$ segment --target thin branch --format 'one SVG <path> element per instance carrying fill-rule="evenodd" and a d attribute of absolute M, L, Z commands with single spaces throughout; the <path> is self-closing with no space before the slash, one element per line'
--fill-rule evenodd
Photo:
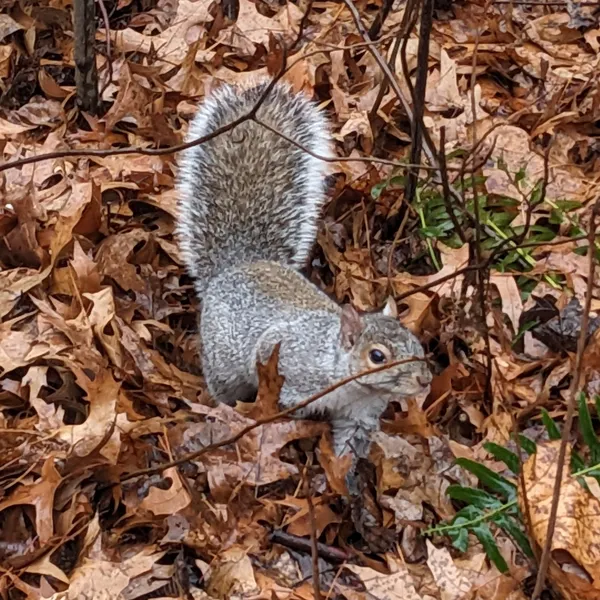
<path fill-rule="evenodd" d="M 74 0 L 73 8 L 75 76 L 77 92 L 77 101 L 82 110 L 95 115 L 98 109 L 98 82 L 95 55 L 95 9 L 94 0 Z"/>
<path fill-rule="evenodd" d="M 487 326 L 487 277 L 488 269 L 476 271 L 476 282 L 482 332 L 485 348 L 486 365 L 484 395 L 484 400 L 491 401 L 492 397 L 492 366 L 493 360 L 489 330 Z M 477 147 L 477 116 L 476 83 L 477 61 L 480 38 L 480 31 L 479 26 L 477 29 L 472 61 L 472 68 L 470 84 L 471 94 L 472 128 L 473 148 Z M 481 263 L 481 228 L 479 194 L 474 180 L 472 186 L 475 230 L 474 251 L 476 263 Z M 490 2 L 487 2 L 485 15 Z M 475 156 L 474 150 L 471 155 Z"/>
<path fill-rule="evenodd" d="M 326 157 L 311 151 L 298 142 L 290 138 L 256 118 L 253 117 L 266 98 L 260 98 L 255 106 L 250 111 L 234 121 L 206 135 L 188 142 L 163 148 L 149 148 L 131 147 L 116 149 L 76 149 L 60 150 L 43 154 L 26 157 L 0 164 L 0 172 L 34 163 L 50 160 L 64 158 L 91 157 L 103 157 L 135 154 L 139 155 L 160 156 L 172 154 L 200 145 L 217 137 L 233 129 L 242 123 L 251 119 L 305 152 L 321 161 L 329 163 L 359 163 L 378 164 L 400 168 L 405 168 L 413 166 L 432 171 L 438 171 L 440 167 L 425 165 L 412 165 L 406 162 L 374 157 Z M 459 171 L 460 167 L 448 167 L 448 171 Z M 272 80 L 276 82 L 278 78 Z"/>
<path fill-rule="evenodd" d="M 506 511 L 517 506 L 518 500 L 514 500 L 503 505 L 488 512 L 485 512 L 478 517 L 458 524 L 453 524 L 437 526 L 426 530 L 422 532 L 422 535 L 427 535 L 444 534 L 449 531 L 468 528 L 483 522 L 485 522 Z"/>
<path fill-rule="evenodd" d="M 97 0 L 103 20 L 105 28 L 106 36 L 105 45 L 106 43 L 107 73 L 107 77 L 101 90 L 99 96 L 99 102 L 102 102 L 102 97 L 105 91 L 111 83 L 113 78 L 112 54 L 111 49 L 111 36 L 109 15 L 103 0 Z"/>
<path fill-rule="evenodd" d="M 417 56 L 417 69 L 414 89 L 411 90 L 414 110 L 414 118 L 412 122 L 412 141 L 410 157 L 410 162 L 414 164 L 420 164 L 423 142 L 425 96 L 429 66 L 429 53 L 430 39 L 433 22 L 433 0 L 423 0 L 422 5 Z M 409 204 L 413 199 L 418 182 L 419 170 L 410 168 L 408 175 L 405 197 Z M 440 143 L 440 162 L 444 149 Z M 410 74 L 406 73 L 405 77 L 410 81 Z M 440 163 L 440 176 L 444 179 L 441 174 L 442 168 Z M 405 60 L 405 47 L 402 54 Z"/>
<path fill-rule="evenodd" d="M 312 571 L 313 591 L 315 600 L 322 600 L 322 596 L 320 588 L 319 559 L 317 533 L 317 528 L 314 508 L 309 478 L 309 464 L 304 473 L 304 491 L 307 502 L 310 527 L 311 555 L 312 563 Z"/>
<path fill-rule="evenodd" d="M 256 428 L 273 422 L 283 417 L 290 415 L 315 402 L 326 395 L 355 380 L 404 364 L 415 362 L 423 362 L 427 359 L 413 357 L 391 362 L 383 366 L 358 373 L 340 380 L 296 405 L 269 416 L 259 419 L 242 429 L 236 434 L 221 441 L 212 443 L 196 451 L 187 454 L 175 460 L 151 467 L 134 471 L 120 477 L 120 483 L 144 476 L 145 477 L 162 472 L 166 469 L 194 460 L 205 454 L 222 447 L 232 445 Z"/>
<path fill-rule="evenodd" d="M 493 0 L 493 4 L 522 5 L 526 6 L 528 5 L 533 6 L 566 7 L 568 3 L 568 0 L 550 0 L 546 1 L 542 0 Z M 576 3 L 577 6 L 584 7 L 596 7 L 600 6 L 600 3 L 596 2 L 582 1 Z"/>
<path fill-rule="evenodd" d="M 537 600 L 542 593 L 545 583 L 546 574 L 551 556 L 552 544 L 558 510 L 567 445 L 570 437 L 575 413 L 576 397 L 579 391 L 582 374 L 584 351 L 587 343 L 589 319 L 593 294 L 595 267 L 595 245 L 596 219 L 600 211 L 600 198 L 595 204 L 591 213 L 588 237 L 588 262 L 587 285 L 584 310 L 582 316 L 573 376 L 569 390 L 569 398 L 565 422 L 563 427 L 556 471 L 552 501 L 545 541 L 534 591 L 532 596 L 533 600 Z"/>
<path fill-rule="evenodd" d="M 381 83 L 376 100 L 370 112 L 370 121 L 372 122 L 377 115 L 382 101 L 388 91 L 388 87 L 387 79 L 384 79 Z M 398 52 L 403 39 L 402 31 L 400 31 L 395 39 L 390 56 L 389 64 L 393 69 L 395 64 Z"/>
<path fill-rule="evenodd" d="M 552 142 L 551 140 L 544 154 L 544 170 L 540 193 L 540 197 L 536 204 L 531 203 L 531 196 L 529 197 L 524 228 L 520 236 L 517 237 L 516 244 L 518 245 L 524 242 L 530 230 L 533 211 L 537 205 L 541 205 L 545 201 L 548 183 L 549 181 L 549 159 L 552 146 Z"/>
<path fill-rule="evenodd" d="M 357 28 L 361 36 L 368 45 L 368 49 L 388 80 L 391 87 L 401 104 L 407 116 L 411 121 L 415 118 L 409 103 L 405 97 L 392 71 L 374 42 L 369 37 L 366 27 L 356 6 L 353 0 L 343 0 L 351 14 Z M 423 128 L 424 149 L 430 163 L 439 174 L 440 167 L 438 152 L 427 130 Z M 451 189 L 451 193 L 460 203 L 460 198 L 455 190 Z"/>
<path fill-rule="evenodd" d="M 471 265 L 458 269 L 452 273 L 448 274 L 426 284 L 419 286 L 401 294 L 394 296 L 394 300 L 398 302 L 406 298 L 416 294 L 430 289 L 440 285 L 445 282 L 453 279 L 461 275 L 471 272 L 475 272 L 479 270 L 487 268 L 488 264 L 487 261 L 480 264 Z"/>
<path fill-rule="evenodd" d="M 379 36 L 380 31 L 392 8 L 394 0 L 383 0 L 382 7 L 380 11 L 376 16 L 369 30 L 369 36 L 371 40 L 376 40 Z"/>
<path fill-rule="evenodd" d="M 274 530 L 269 537 L 271 542 L 296 550 L 308 553 L 311 552 L 312 541 L 306 538 L 287 533 L 280 530 Z M 340 564 L 348 562 L 354 557 L 339 548 L 331 546 L 318 542 L 317 547 L 319 556 L 331 563 L 336 564 Z"/>
<path fill-rule="evenodd" d="M 440 127 L 440 172 L 442 180 L 443 198 L 446 210 L 460 239 L 463 243 L 467 243 L 467 238 L 455 213 L 450 192 L 450 187 L 447 170 L 445 150 L 445 126 Z"/>
<path fill-rule="evenodd" d="M 290 53 L 296 49 L 303 37 L 305 29 L 308 23 L 310 15 L 313 5 L 313 0 L 309 0 L 306 8 L 300 22 L 298 31 L 294 43 L 289 47 L 288 52 Z"/>

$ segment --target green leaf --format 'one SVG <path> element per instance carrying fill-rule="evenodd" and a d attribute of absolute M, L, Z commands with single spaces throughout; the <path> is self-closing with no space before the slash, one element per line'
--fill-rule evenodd
<path fill-rule="evenodd" d="M 505 514 L 501 513 L 492 518 L 492 521 L 508 534 L 522 550 L 524 555 L 533 558 L 533 552 L 527 536 L 516 519 Z"/>
<path fill-rule="evenodd" d="M 508 572 L 508 566 L 501 554 L 490 529 L 486 523 L 480 523 L 471 528 L 472 531 L 478 539 L 484 548 L 488 557 L 495 565 L 502 574 Z"/>
<path fill-rule="evenodd" d="M 542 408 L 541 410 L 543 423 L 548 433 L 550 440 L 557 440 L 561 439 L 561 435 L 560 431 L 558 427 L 551 417 L 546 409 Z"/>
<path fill-rule="evenodd" d="M 502 503 L 496 498 L 484 490 L 457 485 L 450 485 L 447 490 L 447 495 L 452 499 L 461 501 L 481 509 L 496 509 L 501 507 Z"/>
<path fill-rule="evenodd" d="M 393 176 L 389 181 L 390 184 L 395 187 L 404 187 L 406 184 L 406 177 L 403 175 L 399 176 Z"/>
<path fill-rule="evenodd" d="M 458 516 L 453 520 L 452 524 L 458 527 L 449 531 L 448 535 L 452 542 L 453 546 L 462 552 L 466 552 L 468 548 L 468 529 L 464 525 L 467 521 L 466 517 Z"/>
<path fill-rule="evenodd" d="M 570 237 L 580 237 L 586 234 L 585 233 L 578 225 L 573 225 L 570 229 L 568 235 Z"/>
<path fill-rule="evenodd" d="M 466 156 L 470 153 L 466 149 L 460 148 L 454 150 L 447 154 L 446 159 L 448 161 L 452 160 L 452 159 Z"/>
<path fill-rule="evenodd" d="M 480 482 L 491 490 L 510 500 L 514 499 L 516 495 L 516 486 L 505 478 L 486 467 L 474 461 L 464 458 L 458 458 L 455 463 L 464 468 L 475 475 L 480 481 Z"/>
<path fill-rule="evenodd" d="M 520 465 L 518 455 L 511 451 L 493 442 L 487 442 L 483 444 L 485 449 L 497 459 L 505 463 L 506 465 L 515 475 L 519 473 Z"/>
<path fill-rule="evenodd" d="M 523 435 L 519 434 L 519 443 L 522 449 L 530 456 L 536 453 L 537 448 L 536 443 Z"/>
<path fill-rule="evenodd" d="M 458 234 L 456 233 L 452 233 L 452 235 L 444 240 L 444 244 L 454 249 L 457 249 L 462 247 L 463 243 Z"/>
<path fill-rule="evenodd" d="M 562 210 L 567 211 L 578 208 L 582 208 L 582 203 L 578 201 L 566 200 L 559 200 L 555 202 L 557 207 Z"/>
<path fill-rule="evenodd" d="M 551 209 L 550 214 L 549 223 L 552 224 L 559 225 L 563 223 L 564 219 L 564 212 L 561 210 Z"/>
<path fill-rule="evenodd" d="M 520 206 L 520 201 L 517 200 L 513 198 L 507 197 L 501 197 L 497 199 L 495 204 L 502 207 L 516 207 Z"/>
<path fill-rule="evenodd" d="M 424 237 L 431 238 L 436 238 L 443 237 L 447 231 L 453 229 L 453 225 L 450 221 L 436 225 L 432 225 L 420 228 L 420 231 Z"/>
<path fill-rule="evenodd" d="M 571 462 L 570 464 L 571 468 L 571 472 L 575 472 L 580 471 L 586 468 L 586 464 L 582 456 L 577 452 L 573 451 L 571 455 Z"/>
<path fill-rule="evenodd" d="M 587 403 L 587 399 L 584 393 L 580 392 L 577 399 L 578 405 L 580 428 L 584 441 L 590 449 L 592 464 L 597 464 L 600 460 L 600 443 L 594 431 L 592 420 Z"/>
<path fill-rule="evenodd" d="M 539 324 L 539 320 L 536 319 L 532 321 L 528 321 L 521 326 L 514 339 L 512 342 L 512 346 L 515 346 L 524 335 L 528 331 L 535 327 Z"/>
<path fill-rule="evenodd" d="M 440 221 L 445 222 L 449 220 L 450 218 L 447 211 L 445 206 L 434 207 L 428 206 L 429 213 L 429 217 L 435 221 Z"/>
<path fill-rule="evenodd" d="M 530 236 L 531 241 L 536 241 L 536 242 L 553 240 L 556 236 L 556 232 L 549 228 L 544 226 L 538 225 L 533 225 L 530 227 L 530 231 L 533 235 Z"/>
<path fill-rule="evenodd" d="M 372 198 L 376 200 L 380 197 L 382 192 L 384 191 L 388 184 L 388 180 L 385 180 L 374 185 L 371 189 L 371 194 Z"/>
<path fill-rule="evenodd" d="M 600 395 L 595 395 L 594 400 L 595 400 L 596 410 L 597 416 L 600 417 Z"/>
<path fill-rule="evenodd" d="M 538 181 L 535 186 L 531 193 L 530 198 L 529 204 L 533 207 L 540 203 L 542 199 L 543 181 Z"/>

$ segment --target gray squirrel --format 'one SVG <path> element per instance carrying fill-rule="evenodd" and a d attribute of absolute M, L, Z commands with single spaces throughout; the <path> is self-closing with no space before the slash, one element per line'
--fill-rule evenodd
<path fill-rule="evenodd" d="M 278 371 L 285 378 L 278 403 L 284 409 L 295 405 L 349 376 L 396 360 L 425 357 L 420 341 L 397 321 L 394 303 L 388 302 L 383 312 L 360 314 L 349 305 L 342 307 L 301 274 L 316 238 L 321 211 L 326 200 L 325 185 L 327 162 L 316 157 L 334 157 L 327 118 L 306 95 L 293 93 L 287 84 L 277 82 L 257 111 L 257 118 L 301 147 L 297 146 L 253 120 L 246 120 L 229 131 L 182 152 L 178 176 L 179 212 L 177 231 L 182 256 L 201 302 L 200 335 L 202 367 L 208 391 L 216 401 L 232 404 L 253 399 L 258 388 L 256 361 L 267 362 L 275 345 L 281 342 Z M 338 455 L 348 452 L 365 457 L 370 445 L 370 434 L 379 428 L 379 417 L 391 400 L 427 392 L 432 376 L 424 360 L 415 360 L 347 383 L 293 414 L 298 418 L 326 418 L 332 425 L 334 451 Z M 269 84 L 266 80 L 245 87 L 224 85 L 207 96 L 190 125 L 186 140 L 198 139 L 247 114 L 258 102 Z"/>

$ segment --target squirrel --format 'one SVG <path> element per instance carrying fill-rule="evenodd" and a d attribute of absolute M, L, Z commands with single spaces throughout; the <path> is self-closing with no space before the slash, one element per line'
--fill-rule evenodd
<path fill-rule="evenodd" d="M 347 377 L 400 359 L 418 359 L 351 381 L 293 414 L 296 418 L 328 419 L 331 423 L 334 453 L 367 456 L 371 433 L 379 429 L 379 418 L 391 400 L 426 393 L 432 379 L 420 341 L 398 322 L 394 303 L 390 301 L 381 312 L 360 314 L 349 304 L 341 307 L 301 273 L 314 244 L 326 195 L 327 162 L 334 155 L 328 120 L 307 95 L 293 92 L 288 84 L 276 82 L 252 119 L 245 120 L 229 131 L 183 151 L 178 174 L 179 213 L 176 230 L 182 257 L 200 300 L 200 350 L 203 373 L 209 394 L 218 402 L 230 404 L 255 398 L 258 384 L 256 361 L 267 362 L 275 346 L 280 343 L 278 370 L 284 379 L 278 404 L 282 409 L 292 407 Z M 254 108 L 272 83 L 265 79 L 248 86 L 222 85 L 206 97 L 189 126 L 187 141 L 198 139 L 241 118 Z"/>

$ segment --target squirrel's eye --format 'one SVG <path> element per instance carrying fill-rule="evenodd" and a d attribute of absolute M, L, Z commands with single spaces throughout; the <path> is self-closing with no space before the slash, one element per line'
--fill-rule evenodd
<path fill-rule="evenodd" d="M 369 358 L 372 363 L 377 364 L 381 364 L 385 363 L 387 359 L 385 354 L 380 350 L 375 348 L 375 349 L 370 350 L 369 354 Z"/>

